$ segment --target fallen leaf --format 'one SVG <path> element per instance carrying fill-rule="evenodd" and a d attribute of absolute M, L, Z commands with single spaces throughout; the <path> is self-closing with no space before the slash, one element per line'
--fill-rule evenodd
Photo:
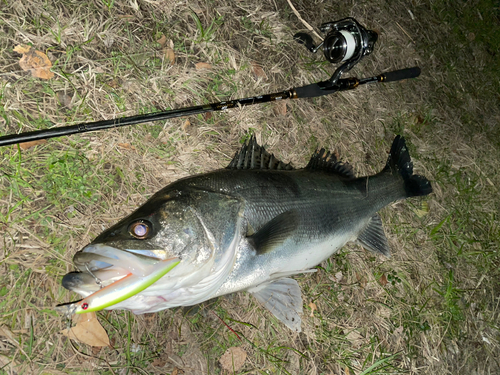
<path fill-rule="evenodd" d="M 213 112 L 206 112 L 203 116 L 205 121 L 207 121 L 211 119 L 212 117 L 213 119 Z"/>
<path fill-rule="evenodd" d="M 19 45 L 14 48 L 14 51 L 19 53 L 23 55 L 19 63 L 22 69 L 26 71 L 30 71 L 33 77 L 44 79 L 50 79 L 54 77 L 54 73 L 50 71 L 52 64 L 46 54 L 40 51 L 34 49 L 30 46 L 24 45 Z"/>
<path fill-rule="evenodd" d="M 42 139 L 38 140 L 32 141 L 20 143 L 19 145 L 22 150 L 25 150 L 35 146 L 38 145 L 47 143 L 48 142 L 44 139 Z"/>
<path fill-rule="evenodd" d="M 158 43 L 163 47 L 164 47 L 167 41 L 167 39 L 165 35 L 162 35 L 160 39 L 156 41 L 158 42 L 156 43 Z"/>
<path fill-rule="evenodd" d="M 222 356 L 219 361 L 223 369 L 230 372 L 237 372 L 242 368 L 247 356 L 246 351 L 240 347 L 229 347 L 226 351 Z"/>
<path fill-rule="evenodd" d="M 107 80 L 107 85 L 111 87 L 111 88 L 115 88 L 115 89 L 121 86 L 121 82 L 122 83 L 120 78 L 114 78 L 108 81 Z"/>
<path fill-rule="evenodd" d="M 254 62 L 252 62 L 252 71 L 254 75 L 258 78 L 262 78 L 265 80 L 269 79 L 268 78 L 262 67 L 258 64 Z"/>
<path fill-rule="evenodd" d="M 195 64 L 195 66 L 196 70 L 211 69 L 212 67 L 212 65 L 208 63 L 203 62 L 199 62 Z"/>
<path fill-rule="evenodd" d="M 190 119 L 186 119 L 183 124 L 182 126 L 182 130 L 186 131 L 191 125 L 191 124 L 189 120 Z"/>
<path fill-rule="evenodd" d="M 72 339 L 91 346 L 109 346 L 110 344 L 108 335 L 97 319 L 95 312 L 76 315 L 75 319 L 76 325 L 69 329 L 65 329 L 60 332 L 71 339 Z"/>
<path fill-rule="evenodd" d="M 163 49 L 163 53 L 166 60 L 172 65 L 175 63 L 175 53 L 173 49 L 169 47 L 167 47 Z"/>
<path fill-rule="evenodd" d="M 313 317 L 314 315 L 314 311 L 318 310 L 317 309 L 317 305 L 313 302 L 310 302 L 308 306 L 311 308 L 311 312 L 310 316 Z"/>
<path fill-rule="evenodd" d="M 383 286 L 387 285 L 388 281 L 386 275 L 384 274 L 383 273 L 379 280 L 379 283 Z"/>
<path fill-rule="evenodd" d="M 135 150 L 136 148 L 134 146 L 129 143 L 120 143 L 116 144 L 121 148 Z"/>
<path fill-rule="evenodd" d="M 273 113 L 274 111 L 275 115 L 282 115 L 282 116 L 286 115 L 287 111 L 286 101 L 280 100 L 274 102 Z"/>
<path fill-rule="evenodd" d="M 155 367 L 163 367 L 165 366 L 167 362 L 166 358 L 160 357 L 156 357 L 151 364 Z"/>

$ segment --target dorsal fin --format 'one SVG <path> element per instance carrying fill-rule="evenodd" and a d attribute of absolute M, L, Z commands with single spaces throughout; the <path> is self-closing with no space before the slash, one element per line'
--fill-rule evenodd
<path fill-rule="evenodd" d="M 263 169 L 286 170 L 292 170 L 293 168 L 290 163 L 286 164 L 277 159 L 274 155 L 267 152 L 264 147 L 258 145 L 255 136 L 252 136 L 249 141 L 242 146 L 239 152 L 236 153 L 232 160 L 226 168 L 227 169 Z"/>
<path fill-rule="evenodd" d="M 310 170 L 319 170 L 328 172 L 332 173 L 348 178 L 355 178 L 353 170 L 350 164 L 338 161 L 336 156 L 328 151 L 325 154 L 325 150 L 323 147 L 321 150 L 317 151 L 313 154 L 306 168 Z"/>

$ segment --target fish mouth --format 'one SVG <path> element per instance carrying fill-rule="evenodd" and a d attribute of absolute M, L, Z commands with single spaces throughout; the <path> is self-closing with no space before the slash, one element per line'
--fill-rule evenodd
<path fill-rule="evenodd" d="M 86 297 L 100 289 L 107 286 L 129 274 L 131 274 L 141 277 L 147 276 L 155 265 L 167 258 L 166 251 L 142 250 L 125 250 L 101 244 L 91 244 L 75 254 L 73 261 L 78 271 L 69 273 L 64 276 L 62 280 L 62 287 Z"/>
<path fill-rule="evenodd" d="M 150 273 L 150 268 L 159 262 L 168 258 L 165 251 L 161 251 L 161 253 L 149 250 L 136 250 L 122 249 L 101 244 L 90 244 L 76 254 L 73 259 L 75 266 L 82 272 L 92 272 L 112 267 L 123 270 L 138 276 L 145 276 Z"/>

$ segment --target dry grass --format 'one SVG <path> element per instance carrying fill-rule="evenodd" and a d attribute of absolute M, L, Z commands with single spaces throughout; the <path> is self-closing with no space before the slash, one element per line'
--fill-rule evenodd
<path fill-rule="evenodd" d="M 254 106 L 216 114 L 169 121 L 58 139 L 21 152 L 17 147 L 0 148 L 0 327 L 0 373 L 154 373 L 221 374 L 218 360 L 229 346 L 242 346 L 249 354 L 242 373 L 339 374 L 496 374 L 500 372 L 499 265 L 499 118 L 498 45 L 488 28 L 498 28 L 498 10 L 482 8 L 486 1 L 454 7 L 445 1 L 351 2 L 322 2 L 292 1 L 301 15 L 311 26 L 350 15 L 381 34 L 374 53 L 351 72 L 360 77 L 419 64 L 423 72 L 418 80 L 366 87 L 329 97 L 287 102 L 285 115 L 273 105 Z M 305 302 L 302 334 L 291 333 L 245 293 L 206 302 L 196 311 L 177 309 L 139 317 L 121 312 L 106 312 L 99 316 L 113 343 L 113 348 L 74 347 L 58 333 L 66 324 L 49 307 L 76 298 L 60 286 L 61 276 L 73 269 L 71 257 L 100 232 L 136 208 L 158 189 L 183 176 L 224 166 L 249 132 L 284 160 L 302 167 L 317 146 L 335 149 L 362 174 L 377 172 L 384 164 L 389 144 L 396 132 L 408 138 L 416 170 L 433 180 L 435 193 L 426 199 L 430 211 L 422 216 L 420 199 L 393 204 L 381 212 L 394 256 L 385 260 L 350 245 L 326 262 L 316 275 L 298 277 Z M 318 56 L 311 55 L 291 39 L 302 27 L 285 0 L 257 4 L 251 0 L 202 2 L 134 1 L 33 1 L 26 3 L 7 0 L 0 4 L 0 132 L 4 134 L 72 123 L 105 119 L 279 91 L 324 79 L 334 71 Z M 47 53 L 54 65 L 55 79 L 43 82 L 20 70 L 13 47 L 23 42 Z M 176 62 L 170 65 L 157 41 L 164 35 L 174 43 Z M 196 62 L 210 63 L 212 69 L 196 70 Z M 217 317 L 241 334 L 242 343 Z M 261 65 L 266 77 L 255 74 L 254 65 Z M 311 317 L 310 301 L 318 305 Z M 386 286 L 379 282 L 383 275 L 389 279 Z M 194 11 L 204 28 L 196 25 Z"/>

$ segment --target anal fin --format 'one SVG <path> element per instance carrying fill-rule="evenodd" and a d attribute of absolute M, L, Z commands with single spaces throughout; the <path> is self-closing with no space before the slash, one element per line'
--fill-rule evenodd
<path fill-rule="evenodd" d="M 371 251 L 380 254 L 390 257 L 390 250 L 387 239 L 385 235 L 380 216 L 376 213 L 370 220 L 368 224 L 362 232 L 358 236 L 357 240 L 362 246 Z"/>
<path fill-rule="evenodd" d="M 258 286 L 248 290 L 262 304 L 278 319 L 282 322 L 289 328 L 296 332 L 301 332 L 301 319 L 299 315 L 303 312 L 302 303 L 301 290 L 296 280 L 288 278 L 283 278 L 270 282 L 264 283 Z"/>

